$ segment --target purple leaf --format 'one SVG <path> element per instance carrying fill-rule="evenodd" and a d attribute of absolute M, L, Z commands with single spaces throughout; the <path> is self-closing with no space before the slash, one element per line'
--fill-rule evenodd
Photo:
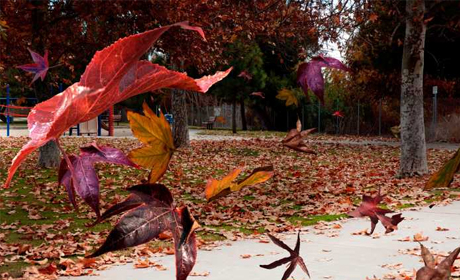
<path fill-rule="evenodd" d="M 379 208 L 378 205 L 383 199 L 384 195 L 381 195 L 379 189 L 379 193 L 374 197 L 363 195 L 363 200 L 360 206 L 356 209 L 348 214 L 349 216 L 354 217 L 363 217 L 368 216 L 371 220 L 371 230 L 369 235 L 373 233 L 378 222 L 380 220 L 386 229 L 386 233 L 392 232 L 397 228 L 397 224 L 401 222 L 404 218 L 399 214 L 395 215 L 390 218 L 385 216 L 385 214 L 392 213 L 393 211 L 386 209 Z"/>
<path fill-rule="evenodd" d="M 268 235 L 272 242 L 290 253 L 290 256 L 283 258 L 272 263 L 267 265 L 260 265 L 260 267 L 267 269 L 273 269 L 281 265 L 291 262 L 289 266 L 283 275 L 282 280 L 287 280 L 298 264 L 304 272 L 310 277 L 308 270 L 300 254 L 300 231 L 298 233 L 296 244 L 294 250 L 290 248 L 283 242 L 277 238 L 269 234 Z"/>
<path fill-rule="evenodd" d="M 312 58 L 310 62 L 301 64 L 298 69 L 297 76 L 297 81 L 300 85 L 304 92 L 304 93 L 308 99 L 308 88 L 310 88 L 314 94 L 318 97 L 324 105 L 324 80 L 322 75 L 321 68 L 327 67 L 330 68 L 334 68 L 346 71 L 350 71 L 350 69 L 343 64 L 338 60 L 334 58 L 328 57 L 317 56 Z"/>
<path fill-rule="evenodd" d="M 172 232 L 174 241 L 176 264 L 176 279 L 181 280 L 185 280 L 191 271 L 195 263 L 197 254 L 195 230 L 198 225 L 186 207 L 178 209 L 174 206 L 172 196 L 168 189 L 164 185 L 158 184 L 140 184 L 127 189 L 132 193 L 125 201 L 113 206 L 104 213 L 99 221 L 114 215 L 126 211 L 130 210 L 121 217 L 115 228 L 110 233 L 103 245 L 89 257 L 95 257 L 110 251 L 118 250 L 142 244 L 158 237 L 161 232 L 168 230 Z"/>
<path fill-rule="evenodd" d="M 40 77 L 43 82 L 49 68 L 48 56 L 48 52 L 46 49 L 44 57 L 33 51 L 28 48 L 33 60 L 36 63 L 21 65 L 16 67 L 25 71 L 30 72 L 35 74 L 35 75 L 30 85 L 32 84 Z"/>
<path fill-rule="evenodd" d="M 80 156 L 70 156 L 75 178 L 71 179 L 72 175 L 64 158 L 61 162 L 59 173 L 59 184 L 65 186 L 68 193 L 69 199 L 76 209 L 75 192 L 94 210 L 97 216 L 98 220 L 100 220 L 99 200 L 99 180 L 93 165 L 97 162 L 104 162 L 127 165 L 127 166 L 138 167 L 128 159 L 121 150 L 109 147 L 99 147 L 94 143 L 89 146 L 83 147 L 82 146 Z"/>

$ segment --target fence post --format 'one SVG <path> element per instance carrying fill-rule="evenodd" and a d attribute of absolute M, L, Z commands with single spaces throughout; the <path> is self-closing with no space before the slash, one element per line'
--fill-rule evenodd
<path fill-rule="evenodd" d="M 305 126 L 305 111 L 304 113 L 305 109 L 305 105 L 303 105 L 302 108 L 302 125 L 303 129 L 307 128 Z"/>
<path fill-rule="evenodd" d="M 436 137 L 437 116 L 437 98 L 438 88 L 437 86 L 433 86 L 432 93 L 433 91 L 433 107 L 432 126 L 432 136 L 434 140 Z"/>
<path fill-rule="evenodd" d="M 357 121 L 357 135 L 361 134 L 360 133 L 360 101 L 358 100 Z"/>
<path fill-rule="evenodd" d="M 381 136 L 381 125 L 382 109 L 382 98 L 380 98 L 379 103 L 379 117 L 378 121 L 379 129 L 378 135 Z"/>
<path fill-rule="evenodd" d="M 8 108 L 10 101 L 10 89 L 9 84 L 7 84 L 6 89 L 6 111 L 5 109 L 6 114 L 7 126 L 7 137 L 11 136 L 10 135 L 10 121 L 9 110 L 9 106 Z"/>
<path fill-rule="evenodd" d="M 340 134 L 339 133 L 339 118 L 340 117 L 336 116 L 336 135 Z M 339 111 L 339 107 L 338 100 L 336 100 L 336 109 L 337 113 Z"/>
<path fill-rule="evenodd" d="M 320 132 L 321 122 L 321 104 L 319 98 L 318 100 L 318 133 Z"/>

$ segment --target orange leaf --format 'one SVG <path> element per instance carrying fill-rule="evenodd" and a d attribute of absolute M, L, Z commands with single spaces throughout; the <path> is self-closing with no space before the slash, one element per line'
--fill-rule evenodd
<path fill-rule="evenodd" d="M 255 185 L 266 181 L 272 177 L 274 173 L 273 170 L 273 166 L 264 166 L 266 167 L 255 168 L 251 174 L 242 180 L 237 183 L 232 183 L 243 169 L 238 168 L 234 170 L 226 176 L 220 181 L 213 179 L 208 180 L 205 193 L 208 202 L 212 201 L 216 199 L 227 195 L 233 192 L 241 190 L 243 187 Z"/>
<path fill-rule="evenodd" d="M 160 179 L 166 171 L 172 155 L 175 149 L 171 129 L 169 124 L 161 112 L 159 118 L 144 102 L 143 107 L 145 116 L 132 112 L 128 112 L 128 118 L 133 135 L 141 141 L 144 145 L 143 147 L 132 150 L 129 154 L 129 158 L 135 163 L 151 170 L 149 177 L 149 182 L 154 183 Z"/>

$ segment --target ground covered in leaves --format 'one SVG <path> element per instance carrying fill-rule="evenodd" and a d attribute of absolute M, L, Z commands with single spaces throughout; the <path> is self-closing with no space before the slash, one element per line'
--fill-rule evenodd
<path fill-rule="evenodd" d="M 214 241 L 240 238 L 271 232 L 279 232 L 314 224 L 319 221 L 329 221 L 343 218 L 360 203 L 363 194 L 375 195 L 379 188 L 386 196 L 383 203 L 393 210 L 428 205 L 442 201 L 459 198 L 458 192 L 459 184 L 457 179 L 449 190 L 426 192 L 422 189 L 429 176 L 409 179 L 398 179 L 399 148 L 379 146 L 367 146 L 309 143 L 318 155 L 302 154 L 282 147 L 279 136 L 271 134 L 269 138 L 255 134 L 242 140 L 210 141 L 195 141 L 190 148 L 180 150 L 174 154 L 169 169 L 161 182 L 169 187 L 178 205 L 187 205 L 202 227 L 198 232 L 199 248 L 209 248 Z M 138 258 L 159 252 L 173 254 L 169 234 L 163 234 L 162 239 L 133 249 L 106 255 L 96 259 L 83 259 L 102 244 L 116 219 L 90 228 L 85 226 L 95 220 L 95 214 L 80 201 L 80 208 L 77 213 L 69 203 L 64 187 L 57 186 L 57 170 L 36 169 L 37 153 L 20 166 L 10 189 L 0 189 L 0 275 L 6 278 L 33 275 L 44 278 L 53 278 L 57 275 L 74 275 L 91 274 L 114 263 L 134 262 L 135 267 L 156 266 L 142 261 Z M 205 202 L 204 190 L 208 178 L 220 179 L 238 166 L 243 166 L 247 175 L 256 167 L 274 165 L 275 176 L 265 183 L 247 188 L 210 203 Z M 104 210 L 125 198 L 127 193 L 124 189 L 147 180 L 148 171 L 107 164 L 96 164 L 101 185 L 101 206 Z M 100 145 L 107 145 L 119 148 L 126 152 L 141 145 L 136 139 L 118 139 L 62 138 L 61 142 L 69 152 L 77 153 L 79 146 L 95 141 Z M 12 159 L 26 141 L 26 138 L 2 138 L 0 142 L 0 182 L 4 182 Z M 434 171 L 451 156 L 451 152 L 438 150 L 428 150 L 429 170 Z"/>

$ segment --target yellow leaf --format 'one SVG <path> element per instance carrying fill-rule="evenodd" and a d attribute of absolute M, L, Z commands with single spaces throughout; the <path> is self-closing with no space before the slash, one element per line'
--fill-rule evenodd
<path fill-rule="evenodd" d="M 455 174 L 459 171 L 460 165 L 460 148 L 450 160 L 445 163 L 437 172 L 433 174 L 425 185 L 425 189 L 440 188 L 447 188 L 452 181 Z"/>
<path fill-rule="evenodd" d="M 205 192 L 206 198 L 209 202 L 210 201 L 217 198 L 219 194 L 223 192 L 225 189 L 229 189 L 229 188 L 232 184 L 232 183 L 241 172 L 243 170 L 240 168 L 236 168 L 238 169 L 235 169 L 221 180 L 220 181 L 213 179 L 209 179 L 207 183 Z"/>
<path fill-rule="evenodd" d="M 298 106 L 298 101 L 293 91 L 285 88 L 278 92 L 278 95 L 275 97 L 278 99 L 287 101 L 286 102 L 286 106 L 289 106 L 295 104 L 293 105 Z"/>
<path fill-rule="evenodd" d="M 226 176 L 220 181 L 213 179 L 208 180 L 205 193 L 208 202 L 212 201 L 216 199 L 227 195 L 233 192 L 241 190 L 243 187 L 255 185 L 266 181 L 273 176 L 273 166 L 266 166 L 255 169 L 249 176 L 237 183 L 233 183 L 237 176 L 241 173 L 242 169 L 238 168 L 234 170 Z"/>
<path fill-rule="evenodd" d="M 255 185 L 266 181 L 270 179 L 273 175 L 274 174 L 273 170 L 273 166 L 264 166 L 266 167 L 262 167 L 254 169 L 252 173 L 246 178 L 241 181 L 237 184 L 235 184 L 230 187 L 231 191 L 238 191 L 244 188 L 242 187 Z"/>
<path fill-rule="evenodd" d="M 133 150 L 129 153 L 129 157 L 134 163 L 151 170 L 149 177 L 149 183 L 156 183 L 165 173 L 172 155 L 175 149 L 171 130 L 169 124 L 162 113 L 161 113 L 159 118 L 144 102 L 143 107 L 145 116 L 132 112 L 128 112 L 128 118 L 133 135 L 141 141 L 144 145 L 143 147 Z"/>

